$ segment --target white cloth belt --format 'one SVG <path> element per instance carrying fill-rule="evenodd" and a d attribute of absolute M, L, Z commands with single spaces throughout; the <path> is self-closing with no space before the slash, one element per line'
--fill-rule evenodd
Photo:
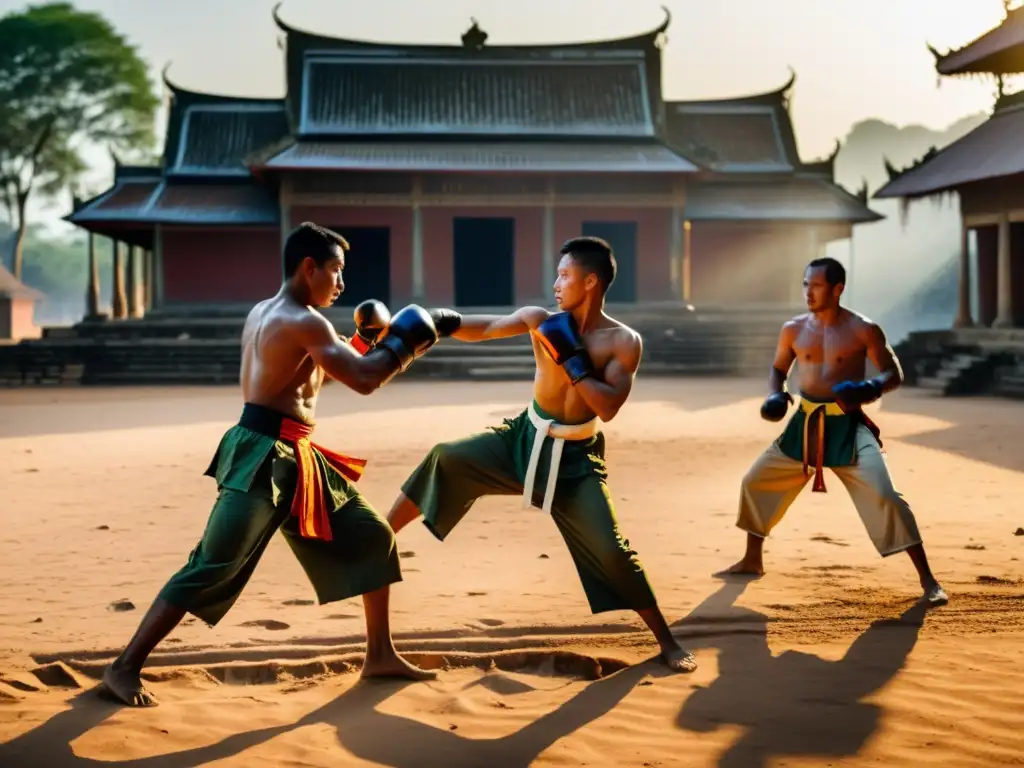
<path fill-rule="evenodd" d="M 565 440 L 585 440 L 593 437 L 598 433 L 599 421 L 596 417 L 588 422 L 576 425 L 566 425 L 558 423 L 551 419 L 545 419 L 536 411 L 537 405 L 533 402 L 526 411 L 536 431 L 524 483 L 523 508 L 527 509 L 533 506 L 532 499 L 541 453 L 546 437 L 552 437 L 553 441 L 547 483 L 542 508 L 547 514 L 551 512 L 562 452 Z"/>

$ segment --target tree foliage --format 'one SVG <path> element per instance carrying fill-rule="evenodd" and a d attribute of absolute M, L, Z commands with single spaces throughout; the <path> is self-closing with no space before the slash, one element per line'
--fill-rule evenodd
<path fill-rule="evenodd" d="M 14 276 L 21 278 L 23 246 L 27 227 L 26 206 L 32 194 L 51 196 L 75 187 L 86 166 L 79 152 L 88 143 L 100 143 L 122 153 L 151 150 L 154 143 L 154 117 L 158 102 L 146 65 L 136 50 L 101 14 L 76 9 L 72 4 L 59 2 L 33 6 L 0 18 L 0 202 L 15 233 L 12 258 Z"/>

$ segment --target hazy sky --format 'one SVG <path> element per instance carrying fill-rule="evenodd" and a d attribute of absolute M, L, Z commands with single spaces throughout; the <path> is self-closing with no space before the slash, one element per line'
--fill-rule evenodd
<path fill-rule="evenodd" d="M 987 80 L 944 80 L 940 88 L 926 41 L 942 50 L 960 46 L 997 24 L 1003 16 L 1003 0 L 664 0 L 673 16 L 664 57 L 663 93 L 670 99 L 731 96 L 773 89 L 786 81 L 790 65 L 798 73 L 791 106 L 801 155 L 808 160 L 828 153 L 854 122 L 874 116 L 899 125 L 918 123 L 939 129 L 967 114 L 991 108 L 994 86 Z M 285 0 L 281 13 L 288 22 L 319 33 L 393 42 L 457 43 L 472 15 L 490 35 L 489 43 L 570 42 L 622 36 L 650 29 L 663 19 L 659 0 L 345 0 Z M 185 87 L 235 94 L 280 96 L 283 92 L 283 61 L 270 11 L 276 0 L 80 0 L 76 5 L 104 13 L 136 44 L 155 72 L 171 61 L 170 78 Z M 26 3 L 0 0 L 0 15 Z"/>

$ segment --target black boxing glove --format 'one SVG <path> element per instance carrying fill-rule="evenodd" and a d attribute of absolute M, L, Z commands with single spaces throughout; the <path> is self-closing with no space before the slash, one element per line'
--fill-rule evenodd
<path fill-rule="evenodd" d="M 777 422 L 784 418 L 787 412 L 789 406 L 793 401 L 793 397 L 787 392 L 783 391 L 774 393 L 767 398 L 762 405 L 760 411 L 762 418 L 771 422 Z"/>
<path fill-rule="evenodd" d="M 373 348 L 386 329 L 391 318 L 391 314 L 386 305 L 379 301 L 371 299 L 360 303 L 355 309 L 353 314 L 356 330 L 355 336 L 351 340 L 352 347 L 361 354 L 364 354 Z"/>
<path fill-rule="evenodd" d="M 417 305 L 408 305 L 395 314 L 387 325 L 386 333 L 376 344 L 377 349 L 387 350 L 395 358 L 397 366 L 391 375 L 407 370 L 413 361 L 424 353 L 439 340 L 438 333 L 430 316 L 423 308 Z"/>
<path fill-rule="evenodd" d="M 534 332 L 542 346 L 555 363 L 561 365 L 574 385 L 580 381 L 594 374 L 593 364 L 583 344 L 582 339 L 573 316 L 568 312 L 561 312 L 551 316 L 541 323 Z"/>
<path fill-rule="evenodd" d="M 450 309 L 440 309 L 436 308 L 429 310 L 429 314 L 437 330 L 439 337 L 449 337 L 461 327 L 462 321 L 462 317 L 460 313 Z"/>

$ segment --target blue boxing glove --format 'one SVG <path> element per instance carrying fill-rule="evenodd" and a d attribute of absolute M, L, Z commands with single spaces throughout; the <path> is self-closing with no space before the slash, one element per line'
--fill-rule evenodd
<path fill-rule="evenodd" d="M 556 364 L 561 365 L 574 385 L 586 378 L 594 375 L 593 364 L 584 346 L 576 323 L 570 312 L 562 312 L 550 316 L 537 327 L 534 333 L 541 343 L 541 345 Z"/>
<path fill-rule="evenodd" d="M 375 349 L 387 350 L 393 358 L 394 366 L 392 373 L 403 372 L 419 357 L 437 342 L 439 338 L 437 330 L 429 313 L 417 305 L 409 305 L 392 316 L 382 337 L 376 344 Z"/>
<path fill-rule="evenodd" d="M 882 394 L 882 384 L 876 378 L 863 381 L 845 381 L 833 386 L 832 392 L 841 403 L 856 406 L 868 404 L 880 398 Z"/>

